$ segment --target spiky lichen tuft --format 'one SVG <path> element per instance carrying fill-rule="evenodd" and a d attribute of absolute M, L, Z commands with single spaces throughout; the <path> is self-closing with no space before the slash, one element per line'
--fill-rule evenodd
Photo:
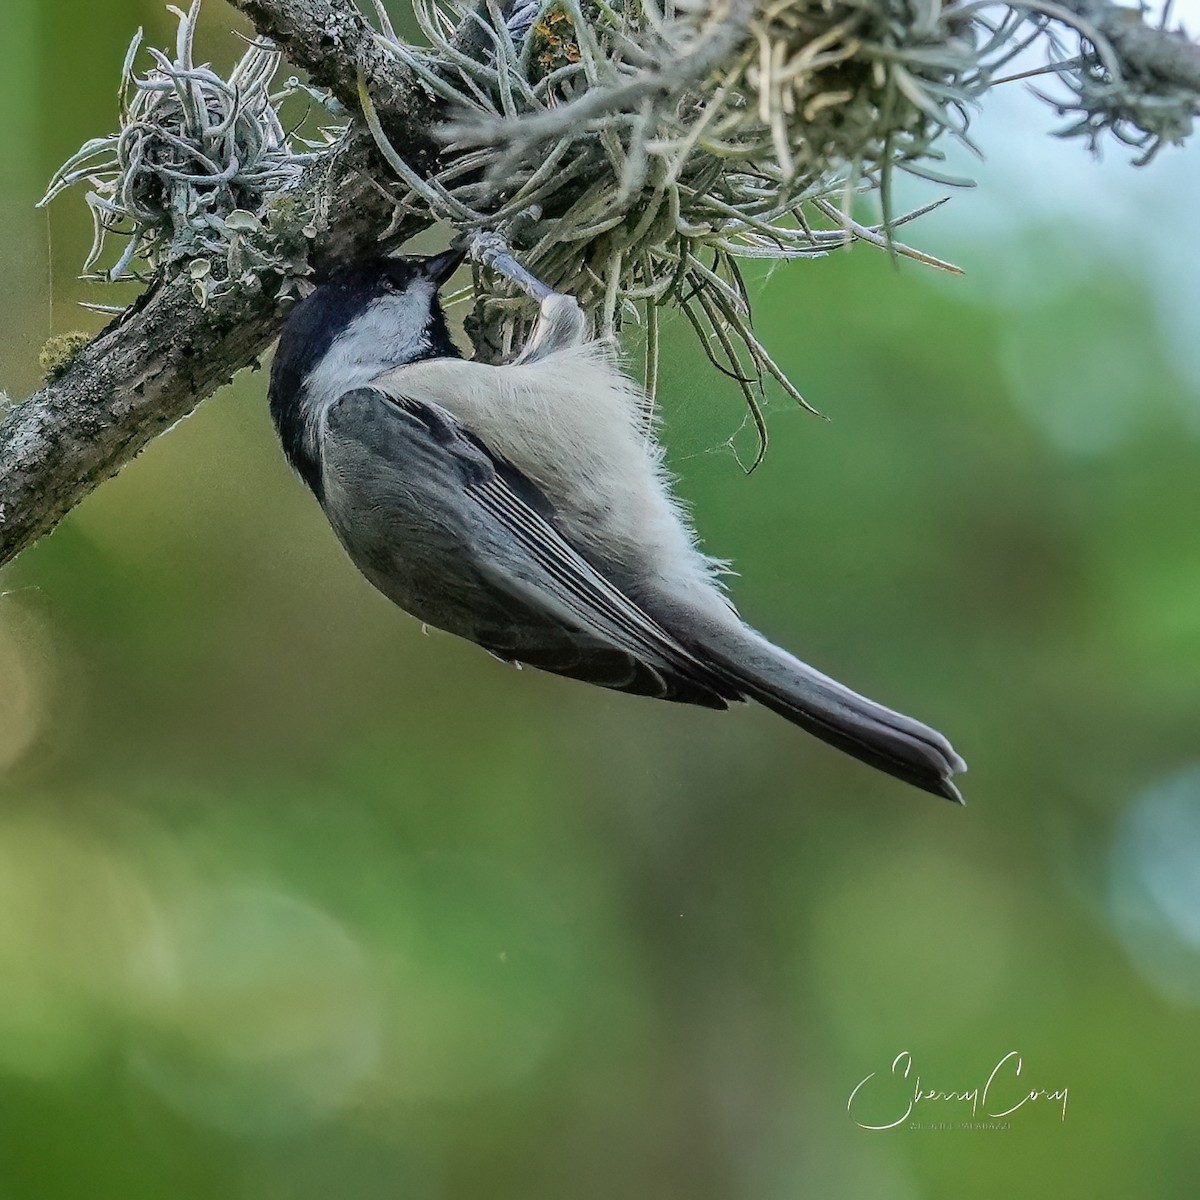
<path fill-rule="evenodd" d="M 920 213 L 894 214 L 890 183 L 898 170 L 953 184 L 940 170 L 945 137 L 968 142 L 968 118 L 977 101 L 1019 54 L 1041 46 L 1047 71 L 1066 85 L 1054 102 L 1070 122 L 1061 132 L 1096 142 L 1111 133 L 1148 156 L 1190 131 L 1199 91 L 1187 70 L 1125 69 L 1116 48 L 1140 17 L 1105 0 L 503 0 L 412 0 L 425 45 L 398 38 L 381 0 L 374 0 L 382 45 L 444 106 L 443 153 L 432 177 L 413 169 L 403 147 L 390 144 L 360 78 L 362 114 L 400 184 L 393 230 L 407 214 L 442 220 L 464 235 L 484 230 L 500 235 L 539 279 L 576 295 L 604 336 L 634 318 L 645 328 L 647 386 L 654 393 L 660 309 L 675 306 L 691 321 L 710 360 L 740 386 L 762 437 L 761 396 L 769 378 L 802 399 L 753 330 L 741 263 L 817 256 L 859 240 L 935 266 L 953 268 L 897 240 L 899 228 Z M 227 80 L 192 59 L 197 0 L 181 20 L 174 58 L 151 50 L 156 66 L 141 76 L 134 71 L 140 34 L 124 63 L 120 132 L 89 143 L 56 175 L 46 199 L 73 183 L 88 181 L 96 235 L 87 269 L 94 267 L 113 232 L 129 240 L 105 279 L 135 277 L 138 262 L 167 274 L 184 272 L 200 305 L 222 289 L 260 286 L 270 271 L 294 287 L 323 220 L 295 200 L 291 188 L 314 147 L 286 135 L 270 85 L 279 59 L 274 49 L 253 44 Z M 477 276 L 472 326 L 485 353 L 509 354 L 529 325 L 529 306 L 495 279 Z M 870 192 L 878 200 L 878 224 L 859 221 L 859 200 Z"/>
<path fill-rule="evenodd" d="M 1182 89 L 1146 87 L 1142 81 L 1111 73 L 1095 49 L 1085 47 L 1085 52 L 1062 77 L 1068 93 L 1067 99 L 1060 99 L 1038 92 L 1039 96 L 1069 120 L 1056 134 L 1064 138 L 1083 138 L 1093 152 L 1098 152 L 1106 138 L 1110 137 L 1138 151 L 1135 164 L 1144 166 L 1166 145 L 1181 145 L 1192 132 L 1197 113 L 1196 97 Z"/>
<path fill-rule="evenodd" d="M 284 255 L 266 223 L 266 203 L 296 183 L 304 166 L 315 157 L 313 148 L 288 135 L 280 121 L 279 106 L 297 85 L 291 80 L 279 94 L 269 90 L 282 56 L 272 48 L 252 43 L 227 77 L 194 60 L 193 43 L 201 0 L 194 0 L 187 13 L 174 9 L 179 21 L 174 57 L 149 47 L 154 65 L 142 75 L 135 70 L 142 44 L 142 31 L 133 38 L 122 69 L 118 133 L 88 141 L 55 175 L 41 203 L 45 205 L 66 188 L 85 182 L 94 226 L 93 244 L 83 268 L 85 277 L 97 267 L 112 235 L 126 240 L 114 264 L 90 276 L 108 282 L 141 278 L 139 267 L 171 275 L 184 270 L 192 273 L 194 295 L 202 305 L 217 291 L 231 287 L 259 287 L 263 273 L 274 272 L 286 281 L 306 271 L 303 255 Z"/>
<path fill-rule="evenodd" d="M 1059 4 L 1014 0 L 1008 6 L 972 0 L 623 0 L 542 0 L 506 7 L 467 0 L 415 0 L 415 12 L 429 46 L 420 49 L 398 39 L 386 21 L 384 44 L 452 108 L 443 171 L 422 180 L 403 162 L 403 148 L 377 141 L 409 191 L 406 201 L 462 229 L 496 231 L 519 250 L 534 275 L 575 293 L 603 333 L 612 333 L 632 314 L 646 325 L 648 384 L 654 386 L 658 309 L 666 303 L 684 310 L 713 363 L 737 381 L 762 432 L 758 398 L 768 377 L 800 399 L 753 331 L 739 264 L 746 258 L 780 259 L 819 255 L 859 239 L 938 266 L 948 266 L 896 241 L 896 229 L 909 218 L 892 212 L 891 180 L 898 169 L 953 185 L 940 169 L 944 136 L 967 140 L 971 108 L 1011 60 L 1037 42 L 1049 44 L 1050 70 L 1064 76 L 1084 119 L 1066 132 L 1095 138 L 1102 130 L 1155 129 L 1151 137 L 1175 136 L 1196 96 L 1173 99 L 1161 80 L 1121 78 L 1111 51 L 1092 27 Z M 510 348 L 524 327 L 519 301 L 478 278 L 475 326 L 499 354 Z M 482 25 L 491 46 L 481 61 L 462 58 L 452 34 L 466 21 Z M 1079 32 L 1081 53 L 1071 61 L 1057 55 L 1049 18 Z M 858 199 L 875 191 L 884 220 L 868 228 L 854 219 Z"/>
<path fill-rule="evenodd" d="M 470 16 L 469 0 L 417 0 L 416 12 L 431 46 L 423 51 L 389 37 L 385 44 L 452 106 L 445 169 L 432 180 L 420 180 L 403 161 L 402 147 L 381 146 L 410 191 L 406 203 L 423 206 L 460 229 L 494 230 L 521 251 L 526 265 L 549 284 L 571 290 L 608 336 L 632 315 L 646 326 L 648 387 L 655 385 L 658 311 L 667 303 L 684 310 L 712 363 L 739 383 L 761 436 L 763 381 L 773 377 L 796 401 L 802 398 L 754 333 L 739 263 L 746 258 L 776 259 L 820 255 L 859 238 L 946 268 L 893 238 L 894 230 L 913 214 L 866 228 L 850 212 L 856 196 L 882 184 L 889 169 L 931 157 L 935 139 L 948 127 L 965 135 L 964 107 L 986 84 L 968 21 L 933 6 L 925 23 L 899 20 L 892 0 L 819 0 L 764 4 L 751 0 L 709 0 L 663 14 L 644 0 L 555 0 L 492 25 L 493 51 L 480 63 L 465 64 L 451 42 L 451 31 Z M 474 327 L 500 355 L 510 350 L 525 328 L 520 301 L 478 278 Z"/>

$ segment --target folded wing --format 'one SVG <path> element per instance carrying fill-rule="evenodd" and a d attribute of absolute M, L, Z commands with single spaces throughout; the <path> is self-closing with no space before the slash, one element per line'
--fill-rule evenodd
<path fill-rule="evenodd" d="M 556 524 L 553 509 L 536 487 L 436 405 L 368 387 L 346 393 L 329 410 L 321 440 L 324 508 L 341 541 L 366 577 L 401 607 L 428 623 L 472 640 L 500 658 L 620 690 L 722 709 L 742 693 L 688 650 L 615 586 L 565 538 Z"/>

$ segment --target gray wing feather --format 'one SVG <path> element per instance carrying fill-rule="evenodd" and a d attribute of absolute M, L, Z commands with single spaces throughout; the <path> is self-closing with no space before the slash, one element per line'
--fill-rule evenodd
<path fill-rule="evenodd" d="M 445 411 L 427 403 L 369 388 L 345 393 L 329 410 L 321 443 L 325 510 L 336 533 L 361 571 L 383 593 L 422 621 L 470 639 L 502 658 L 621 690 L 721 708 L 742 694 L 677 641 L 617 587 L 561 534 L 548 501 L 527 478 L 503 461 Z"/>

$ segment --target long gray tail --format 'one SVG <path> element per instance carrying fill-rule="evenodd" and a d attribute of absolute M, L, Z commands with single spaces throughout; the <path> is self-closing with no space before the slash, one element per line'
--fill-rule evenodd
<path fill-rule="evenodd" d="M 870 765 L 926 791 L 963 803 L 951 776 L 968 768 L 944 736 L 927 726 L 865 698 L 805 664 L 746 626 L 731 625 L 717 630 L 708 627 L 695 649 L 745 694 L 829 744 Z"/>

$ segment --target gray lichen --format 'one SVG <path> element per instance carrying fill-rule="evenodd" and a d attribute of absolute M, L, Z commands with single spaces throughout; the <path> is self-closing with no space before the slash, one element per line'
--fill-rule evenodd
<path fill-rule="evenodd" d="M 185 13 L 177 11 L 179 26 L 174 58 L 149 47 L 154 66 L 142 75 L 135 70 L 143 38 L 140 29 L 130 45 L 122 70 L 118 132 L 88 142 L 56 173 L 41 204 L 45 205 L 66 188 L 85 182 L 94 226 L 94 241 L 83 269 L 86 276 L 103 257 L 110 235 L 126 239 L 116 262 L 91 277 L 108 282 L 141 278 L 140 269 L 169 274 L 188 270 L 197 302 L 204 306 L 216 288 L 261 286 L 262 273 L 272 271 L 287 281 L 306 272 L 304 246 L 286 245 L 267 228 L 269 201 L 292 188 L 317 151 L 285 133 L 278 110 L 295 81 L 276 94 L 269 90 L 282 58 L 277 50 L 253 43 L 225 80 L 208 65 L 194 62 L 193 47 L 199 0 Z"/>
<path fill-rule="evenodd" d="M 467 0 L 414 0 L 427 48 L 397 38 L 377 0 L 385 46 L 451 109 L 444 169 L 430 180 L 419 177 L 375 127 L 382 150 L 407 190 L 406 201 L 459 228 L 496 230 L 521 250 L 528 268 L 552 285 L 571 288 L 607 335 L 631 317 L 646 327 L 648 385 L 654 387 L 658 312 L 664 304 L 683 309 L 714 364 L 737 381 L 763 434 L 759 400 L 768 377 L 800 399 L 753 331 L 739 263 L 745 260 L 812 257 L 860 239 L 938 267 L 952 268 L 896 240 L 898 227 L 919 214 L 894 215 L 890 187 L 897 169 L 956 186 L 941 170 L 941 143 L 947 135 L 969 144 L 969 118 L 979 99 L 1017 55 L 1044 42 L 1051 72 L 1065 79 L 1082 118 L 1063 132 L 1095 138 L 1107 128 L 1128 141 L 1182 137 L 1195 94 L 1148 77 L 1123 75 L 1112 49 L 1088 22 L 1053 4 L 944 3 L 940 0 L 650 0 L 552 0 L 506 8 Z M 503 354 L 520 333 L 517 301 L 477 278 L 476 328 Z M 456 29 L 477 23 L 489 49 L 479 58 L 466 58 L 453 44 Z M 1050 31 L 1050 14 L 1079 33 L 1080 55 L 1068 62 Z M 856 219 L 862 196 L 877 194 L 884 220 L 870 227 Z"/>
<path fill-rule="evenodd" d="M 356 38 L 361 113 L 394 177 L 376 181 L 397 195 L 393 226 L 440 219 L 463 234 L 485 229 L 503 236 L 537 277 L 574 292 L 605 336 L 632 319 L 644 327 L 646 383 L 652 394 L 657 370 L 659 313 L 665 305 L 682 310 L 714 365 L 738 382 L 765 445 L 760 402 L 768 379 L 804 403 L 753 330 L 741 263 L 817 256 L 859 240 L 946 270 L 955 268 L 897 240 L 900 227 L 921 213 L 894 214 L 891 183 L 898 170 L 954 185 L 941 169 L 943 139 L 969 140 L 969 117 L 980 99 L 1026 51 L 1042 52 L 1039 69 L 1066 85 L 1050 102 L 1071 119 L 1060 133 L 1097 142 L 1111 133 L 1148 159 L 1159 146 L 1189 134 L 1200 90 L 1189 75 L 1120 56 L 1131 29 L 1178 54 L 1181 43 L 1104 0 L 533 0 L 412 0 L 425 45 L 398 37 L 380 0 L 373 0 L 380 33 L 371 41 L 354 9 L 336 4 L 322 18 L 344 42 Z M 270 92 L 280 55 L 253 43 L 227 80 L 192 59 L 198 0 L 180 22 L 174 58 L 152 50 L 155 67 L 137 75 L 138 34 L 124 63 L 119 133 L 87 143 L 57 174 L 45 199 L 87 180 L 96 236 L 86 269 L 94 268 L 113 232 L 129 239 L 104 279 L 131 278 L 139 263 L 166 276 L 182 274 L 201 306 L 230 289 L 256 290 L 272 272 L 284 295 L 307 270 L 308 248 L 325 226 L 310 194 L 293 204 L 298 173 L 325 147 L 286 136 L 278 105 L 300 85 Z M 362 57 L 377 51 L 423 88 L 449 120 L 440 128 L 441 157 L 389 141 L 363 78 Z M 495 279 L 477 274 L 472 329 L 485 353 L 507 354 L 526 328 L 528 307 Z M 873 225 L 860 220 L 861 199 L 873 193 L 883 218 Z M 337 93 L 348 100 L 343 70 Z"/>

